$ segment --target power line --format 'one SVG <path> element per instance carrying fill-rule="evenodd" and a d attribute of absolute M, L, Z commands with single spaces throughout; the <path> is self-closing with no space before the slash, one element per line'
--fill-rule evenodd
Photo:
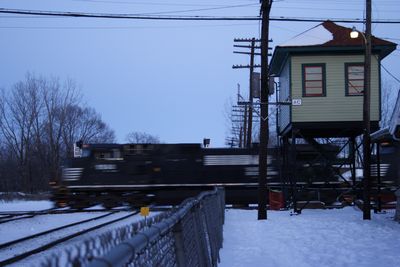
<path fill-rule="evenodd" d="M 36 16 L 70 17 L 87 18 L 116 19 L 124 19 L 147 20 L 176 20 L 199 21 L 259 21 L 262 19 L 258 16 L 234 16 L 230 17 L 218 16 L 151 16 L 145 15 L 119 14 L 97 13 L 70 12 L 52 11 L 28 10 L 0 8 L 0 13 L 9 14 L 31 15 Z M 271 17 L 270 20 L 273 21 L 302 22 L 323 22 L 329 19 L 327 18 L 318 18 L 284 17 Z M 330 18 L 331 21 L 345 23 L 364 23 L 363 19 Z M 372 23 L 381 24 L 400 24 L 400 20 L 376 20 Z"/>
<path fill-rule="evenodd" d="M 333 11 L 359 11 L 359 9 L 353 8 L 329 8 L 325 6 L 326 7 L 314 7 L 316 6 L 311 7 L 302 5 L 300 6 L 286 6 L 274 7 L 274 9 L 291 9 L 310 10 L 314 10 Z M 397 13 L 400 11 L 396 10 L 390 9 L 392 10 L 379 10 L 380 12 Z"/>
<path fill-rule="evenodd" d="M 325 4 L 346 5 L 360 5 L 364 4 L 365 0 L 356 1 L 354 0 L 350 1 L 346 0 L 332 0 L 327 3 L 323 3 Z M 306 0 L 293 0 L 294 3 L 298 3 L 300 2 L 302 4 L 307 3 L 314 4 L 322 2 L 319 0 L 314 1 Z M 379 3 L 388 4 L 397 4 L 398 2 L 398 0 L 379 0 Z M 280 2 L 287 3 L 293 2 L 290 0 L 286 0 L 282 1 L 278 1 Z"/>
<path fill-rule="evenodd" d="M 209 16 L 153 16 L 145 15 L 123 14 L 99 13 L 70 12 L 54 11 L 31 10 L 11 9 L 0 8 L 0 13 L 9 14 L 31 15 L 34 16 L 43 16 L 66 17 L 91 18 L 114 19 L 125 19 L 148 20 L 191 20 L 195 21 L 204 20 L 217 20 L 221 21 L 226 20 L 245 20 L 249 21 L 254 20 L 260 20 L 260 17 L 250 16 L 225 17 Z"/>
<path fill-rule="evenodd" d="M 204 28 L 215 27 L 229 27 L 250 26 L 254 26 L 259 24 L 254 24 L 248 23 L 244 24 L 240 23 L 232 23 L 228 24 L 217 24 L 197 25 L 199 24 L 193 25 L 189 25 L 169 26 L 75 26 L 77 27 L 71 26 L 0 26 L 0 29 L 22 29 L 31 30 L 29 29 L 36 30 L 120 30 L 143 29 L 170 29 L 193 28 L 199 28 L 206 27 Z"/>
<path fill-rule="evenodd" d="M 220 7 L 224 5 L 219 4 L 192 4 L 172 3 L 152 2 L 138 2 L 132 1 L 134 2 L 128 1 L 119 1 L 93 0 L 88 1 L 86 0 L 70 0 L 73 1 L 78 2 L 93 3 L 97 3 L 114 4 L 112 5 L 119 4 L 137 5 L 141 5 L 160 6 L 185 6 L 190 7 L 190 6 L 194 7 L 205 6 L 211 6 Z"/>
<path fill-rule="evenodd" d="M 153 15 L 181 13 L 192 12 L 205 11 L 216 10 L 233 8 L 244 7 L 254 6 L 257 5 L 257 6 L 260 4 L 244 4 L 240 5 L 228 5 L 224 6 L 212 7 L 196 9 L 177 10 L 173 11 L 165 11 L 155 12 L 143 13 L 131 14 L 134 15 L 138 15 L 142 16 L 147 15 Z"/>
<path fill-rule="evenodd" d="M 396 77 L 382 64 L 381 63 L 382 68 L 394 79 L 398 82 L 400 83 L 400 79 Z"/>
<path fill-rule="evenodd" d="M 385 39 L 398 41 L 400 41 L 400 38 L 384 37 L 382 38 Z"/>

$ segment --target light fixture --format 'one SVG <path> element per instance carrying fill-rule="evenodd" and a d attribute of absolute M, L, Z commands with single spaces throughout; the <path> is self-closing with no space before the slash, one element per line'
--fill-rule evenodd
<path fill-rule="evenodd" d="M 350 37 L 353 39 L 358 38 L 359 34 L 359 33 L 353 25 L 352 31 L 350 33 Z"/>

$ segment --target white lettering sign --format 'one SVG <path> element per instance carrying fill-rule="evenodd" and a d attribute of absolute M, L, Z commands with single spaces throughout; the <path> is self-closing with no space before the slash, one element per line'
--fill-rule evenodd
<path fill-rule="evenodd" d="M 302 99 L 292 99 L 292 105 L 294 106 L 298 106 L 302 105 Z"/>

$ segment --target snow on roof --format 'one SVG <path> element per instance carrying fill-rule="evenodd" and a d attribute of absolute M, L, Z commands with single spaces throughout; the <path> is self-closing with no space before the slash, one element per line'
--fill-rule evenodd
<path fill-rule="evenodd" d="M 321 45 L 330 41 L 333 40 L 333 34 L 329 31 L 321 24 L 318 25 L 292 38 L 280 45 L 281 46 L 302 46 L 317 45 Z"/>
<path fill-rule="evenodd" d="M 278 47 L 290 47 L 313 46 L 359 46 L 363 44 L 361 33 L 357 38 L 351 38 L 350 33 L 352 29 L 338 25 L 331 21 L 327 20 L 322 23 L 317 25 L 312 28 L 301 33 L 280 45 Z M 374 46 L 383 46 L 387 45 L 390 46 L 394 46 L 397 44 L 376 37 L 371 35 L 371 41 Z"/>
<path fill-rule="evenodd" d="M 285 42 L 275 47 L 275 48 L 270 65 L 270 74 L 272 75 L 279 76 L 282 70 L 283 65 L 288 55 L 292 53 L 314 53 L 314 54 L 330 52 L 330 53 L 341 52 L 345 51 L 355 53 L 362 53 L 364 50 L 364 41 L 361 33 L 357 38 L 351 38 L 350 33 L 352 29 L 338 25 L 331 21 L 327 20 L 322 23 L 317 25 L 310 29 L 299 34 Z M 395 50 L 397 44 L 372 36 L 371 35 L 371 40 L 373 52 L 379 55 L 380 59 L 381 60 Z"/>

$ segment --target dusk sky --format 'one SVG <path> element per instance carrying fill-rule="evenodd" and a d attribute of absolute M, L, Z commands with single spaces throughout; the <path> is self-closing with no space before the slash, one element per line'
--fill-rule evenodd
<path fill-rule="evenodd" d="M 244 92 L 248 90 L 248 70 L 233 70 L 232 64 L 249 64 L 249 56 L 233 54 L 233 38 L 260 38 L 260 23 L 256 21 L 170 21 L 47 17 L 24 15 L 0 14 L 0 88 L 9 88 L 18 81 L 23 80 L 28 71 L 46 77 L 56 76 L 62 80 L 72 78 L 82 90 L 86 102 L 100 113 L 103 120 L 116 132 L 117 142 L 125 142 L 126 135 L 133 131 L 146 132 L 159 137 L 162 142 L 173 143 L 201 143 L 204 137 L 211 138 L 211 147 L 224 146 L 229 130 L 225 114 L 230 99 L 235 100 L 238 82 Z M 0 0 L 0 8 L 52 11 L 149 15 L 194 16 L 259 16 L 259 0 L 222 0 L 218 1 L 170 0 L 139 1 L 133 0 L 57 0 Z M 363 19 L 365 0 L 278 0 L 273 3 L 271 17 L 289 17 L 321 19 Z M 272 47 L 285 43 L 293 37 L 315 26 L 318 22 L 294 22 L 272 21 L 270 25 L 270 37 L 273 41 Z M 400 0 L 374 0 L 372 20 L 400 20 Z M 400 43 L 400 24 L 372 24 L 372 35 L 397 43 Z M 400 80 L 400 46 L 394 52 L 382 61 L 382 65 Z M 382 80 L 391 83 L 396 89 L 400 88 L 400 83 L 382 70 Z M 355 26 L 360 30 L 365 30 L 362 23 L 337 23 L 347 27 Z"/>

